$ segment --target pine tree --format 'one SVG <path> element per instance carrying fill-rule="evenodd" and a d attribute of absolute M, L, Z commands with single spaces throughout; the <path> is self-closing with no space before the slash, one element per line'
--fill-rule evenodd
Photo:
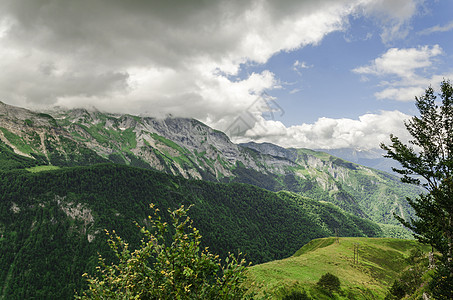
<path fill-rule="evenodd" d="M 409 145 L 402 143 L 398 137 L 390 135 L 391 145 L 381 144 L 381 148 L 387 151 L 386 157 L 392 158 L 400 163 L 402 168 L 393 170 L 403 175 L 402 181 L 424 187 L 427 191 L 414 199 L 408 198 L 408 202 L 413 208 L 417 217 L 405 220 L 397 216 L 400 222 L 412 230 L 419 241 L 429 244 L 442 254 L 442 259 L 431 284 L 434 296 L 438 299 L 453 299 L 453 265 L 452 260 L 453 256 L 453 87 L 449 81 L 445 80 L 441 83 L 441 92 L 437 97 L 432 87 L 426 89 L 424 95 L 415 98 L 420 115 L 413 117 L 404 124 L 413 139 L 409 141 Z M 437 101 L 440 96 L 440 103 Z"/>

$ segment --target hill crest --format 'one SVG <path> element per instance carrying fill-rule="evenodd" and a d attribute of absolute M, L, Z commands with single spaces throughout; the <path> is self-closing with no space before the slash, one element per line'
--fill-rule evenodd
<path fill-rule="evenodd" d="M 312 240 L 301 248 L 291 257 L 250 267 L 251 281 L 263 282 L 263 286 L 255 291 L 277 294 L 292 289 L 304 289 L 317 299 L 329 298 L 322 295 L 316 287 L 317 282 L 323 274 L 330 273 L 338 277 L 341 283 L 342 292 L 338 299 L 384 299 L 385 295 L 392 284 L 403 272 L 414 266 L 414 259 L 422 260 L 425 265 L 424 272 L 428 271 L 427 264 L 428 260 L 427 255 L 430 250 L 429 246 L 421 244 L 414 240 L 407 240 L 384 238 L 341 237 L 337 240 L 333 237 Z M 357 247 L 358 261 L 354 259 L 355 247 Z"/>

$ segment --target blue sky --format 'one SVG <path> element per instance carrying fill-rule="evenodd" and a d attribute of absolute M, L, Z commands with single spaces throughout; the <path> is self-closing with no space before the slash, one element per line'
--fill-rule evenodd
<path fill-rule="evenodd" d="M 225 131 L 234 142 L 271 142 L 287 147 L 326 148 L 332 149 L 349 147 L 363 149 L 374 149 L 392 133 L 407 139 L 403 121 L 416 113 L 413 99 L 429 85 L 437 87 L 443 78 L 453 78 L 453 1 L 445 0 L 252 0 L 248 1 L 152 0 L 65 0 L 0 0 L 0 100 L 6 103 L 33 109 L 88 107 L 108 112 L 136 114 L 157 117 L 174 116 L 196 118 L 214 128 Z"/>
<path fill-rule="evenodd" d="M 398 110 L 410 115 L 416 114 L 416 109 L 413 101 L 397 101 L 387 98 L 377 99 L 374 94 L 382 90 L 381 81 L 394 80 L 393 76 L 367 76 L 367 81 L 361 80 L 361 76 L 352 70 L 368 64 L 391 48 L 403 49 L 439 45 L 443 53 L 433 59 L 431 66 L 425 70 L 418 70 L 420 74 L 426 78 L 439 74 L 453 74 L 453 1 L 430 1 L 421 6 L 410 22 L 408 34 L 401 38 L 386 42 L 381 40 L 379 24 L 375 20 L 364 17 L 349 18 L 349 25 L 343 30 L 330 33 L 317 45 L 311 45 L 294 51 L 277 53 L 264 65 L 244 67 L 242 71 L 244 75 L 248 73 L 257 72 L 267 69 L 272 71 L 283 83 L 281 89 L 268 92 L 277 98 L 280 105 L 284 110 L 284 114 L 275 114 L 275 118 L 283 122 L 286 126 L 297 125 L 301 123 L 314 123 L 319 117 L 338 118 L 354 118 L 367 113 L 377 113 L 382 110 Z M 451 26 L 450 30 L 427 33 L 422 31 L 437 26 L 447 26 Z M 295 65 L 296 61 L 303 64 L 302 68 Z M 439 82 L 430 82 L 434 87 Z M 415 94 L 410 99 L 414 99 Z"/>

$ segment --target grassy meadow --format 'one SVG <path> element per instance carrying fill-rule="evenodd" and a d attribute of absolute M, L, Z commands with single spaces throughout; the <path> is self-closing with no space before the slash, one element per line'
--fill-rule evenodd
<path fill-rule="evenodd" d="M 259 284 L 252 288 L 259 295 L 266 294 L 278 298 L 294 290 L 305 290 L 308 295 L 316 299 L 383 299 L 388 289 L 401 272 L 410 266 L 410 256 L 417 249 L 425 253 L 429 252 L 429 247 L 421 245 L 417 241 L 386 238 L 336 238 L 332 237 L 313 240 L 304 246 L 291 257 L 249 267 L 250 281 L 254 281 Z M 318 288 L 316 284 L 323 274 L 328 272 L 340 278 L 341 289 L 338 293 L 328 294 Z M 354 262 L 354 247 L 358 247 L 358 262 Z"/>

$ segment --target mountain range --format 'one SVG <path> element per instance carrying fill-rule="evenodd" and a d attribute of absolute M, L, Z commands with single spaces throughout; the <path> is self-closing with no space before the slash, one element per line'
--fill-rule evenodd
<path fill-rule="evenodd" d="M 85 287 L 80 274 L 94 272 L 98 252 L 111 259 L 103 230 L 115 230 L 133 246 L 138 244 L 141 238 L 134 222 L 146 227 L 146 217 L 150 212 L 148 205 L 153 202 L 165 212 L 166 208 L 175 208 L 181 205 L 193 206 L 190 213 L 203 236 L 204 245 L 223 257 L 230 251 L 243 251 L 254 264 L 289 257 L 304 244 L 315 238 L 331 236 L 410 237 L 410 233 L 395 221 L 393 213 L 406 218 L 414 215 L 404 197 L 417 195 L 421 190 L 403 183 L 393 175 L 338 158 L 327 153 L 308 149 L 288 149 L 267 143 L 233 144 L 227 135 L 193 119 L 175 118 L 158 119 L 128 115 L 120 115 L 82 109 L 37 112 L 0 103 L 0 271 L 0 299 L 47 298 L 71 298 L 75 291 Z"/>
<path fill-rule="evenodd" d="M 222 182 L 238 182 L 252 184 L 273 191 L 287 190 L 308 197 L 333 203 L 345 210 L 359 216 L 384 224 L 397 224 L 393 216 L 394 213 L 406 218 L 413 214 L 404 197 L 417 195 L 421 191 L 413 186 L 402 184 L 398 178 L 387 173 L 341 159 L 323 152 L 306 149 L 287 149 L 268 143 L 259 144 L 253 143 L 235 144 L 223 133 L 213 129 L 194 119 L 174 118 L 158 119 L 128 115 L 118 115 L 80 109 L 47 113 L 40 113 L 0 103 L 0 140 L 21 156 L 32 158 L 39 165 L 51 165 L 60 167 L 89 165 L 108 162 L 158 170 L 189 179 L 198 179 Z"/>

